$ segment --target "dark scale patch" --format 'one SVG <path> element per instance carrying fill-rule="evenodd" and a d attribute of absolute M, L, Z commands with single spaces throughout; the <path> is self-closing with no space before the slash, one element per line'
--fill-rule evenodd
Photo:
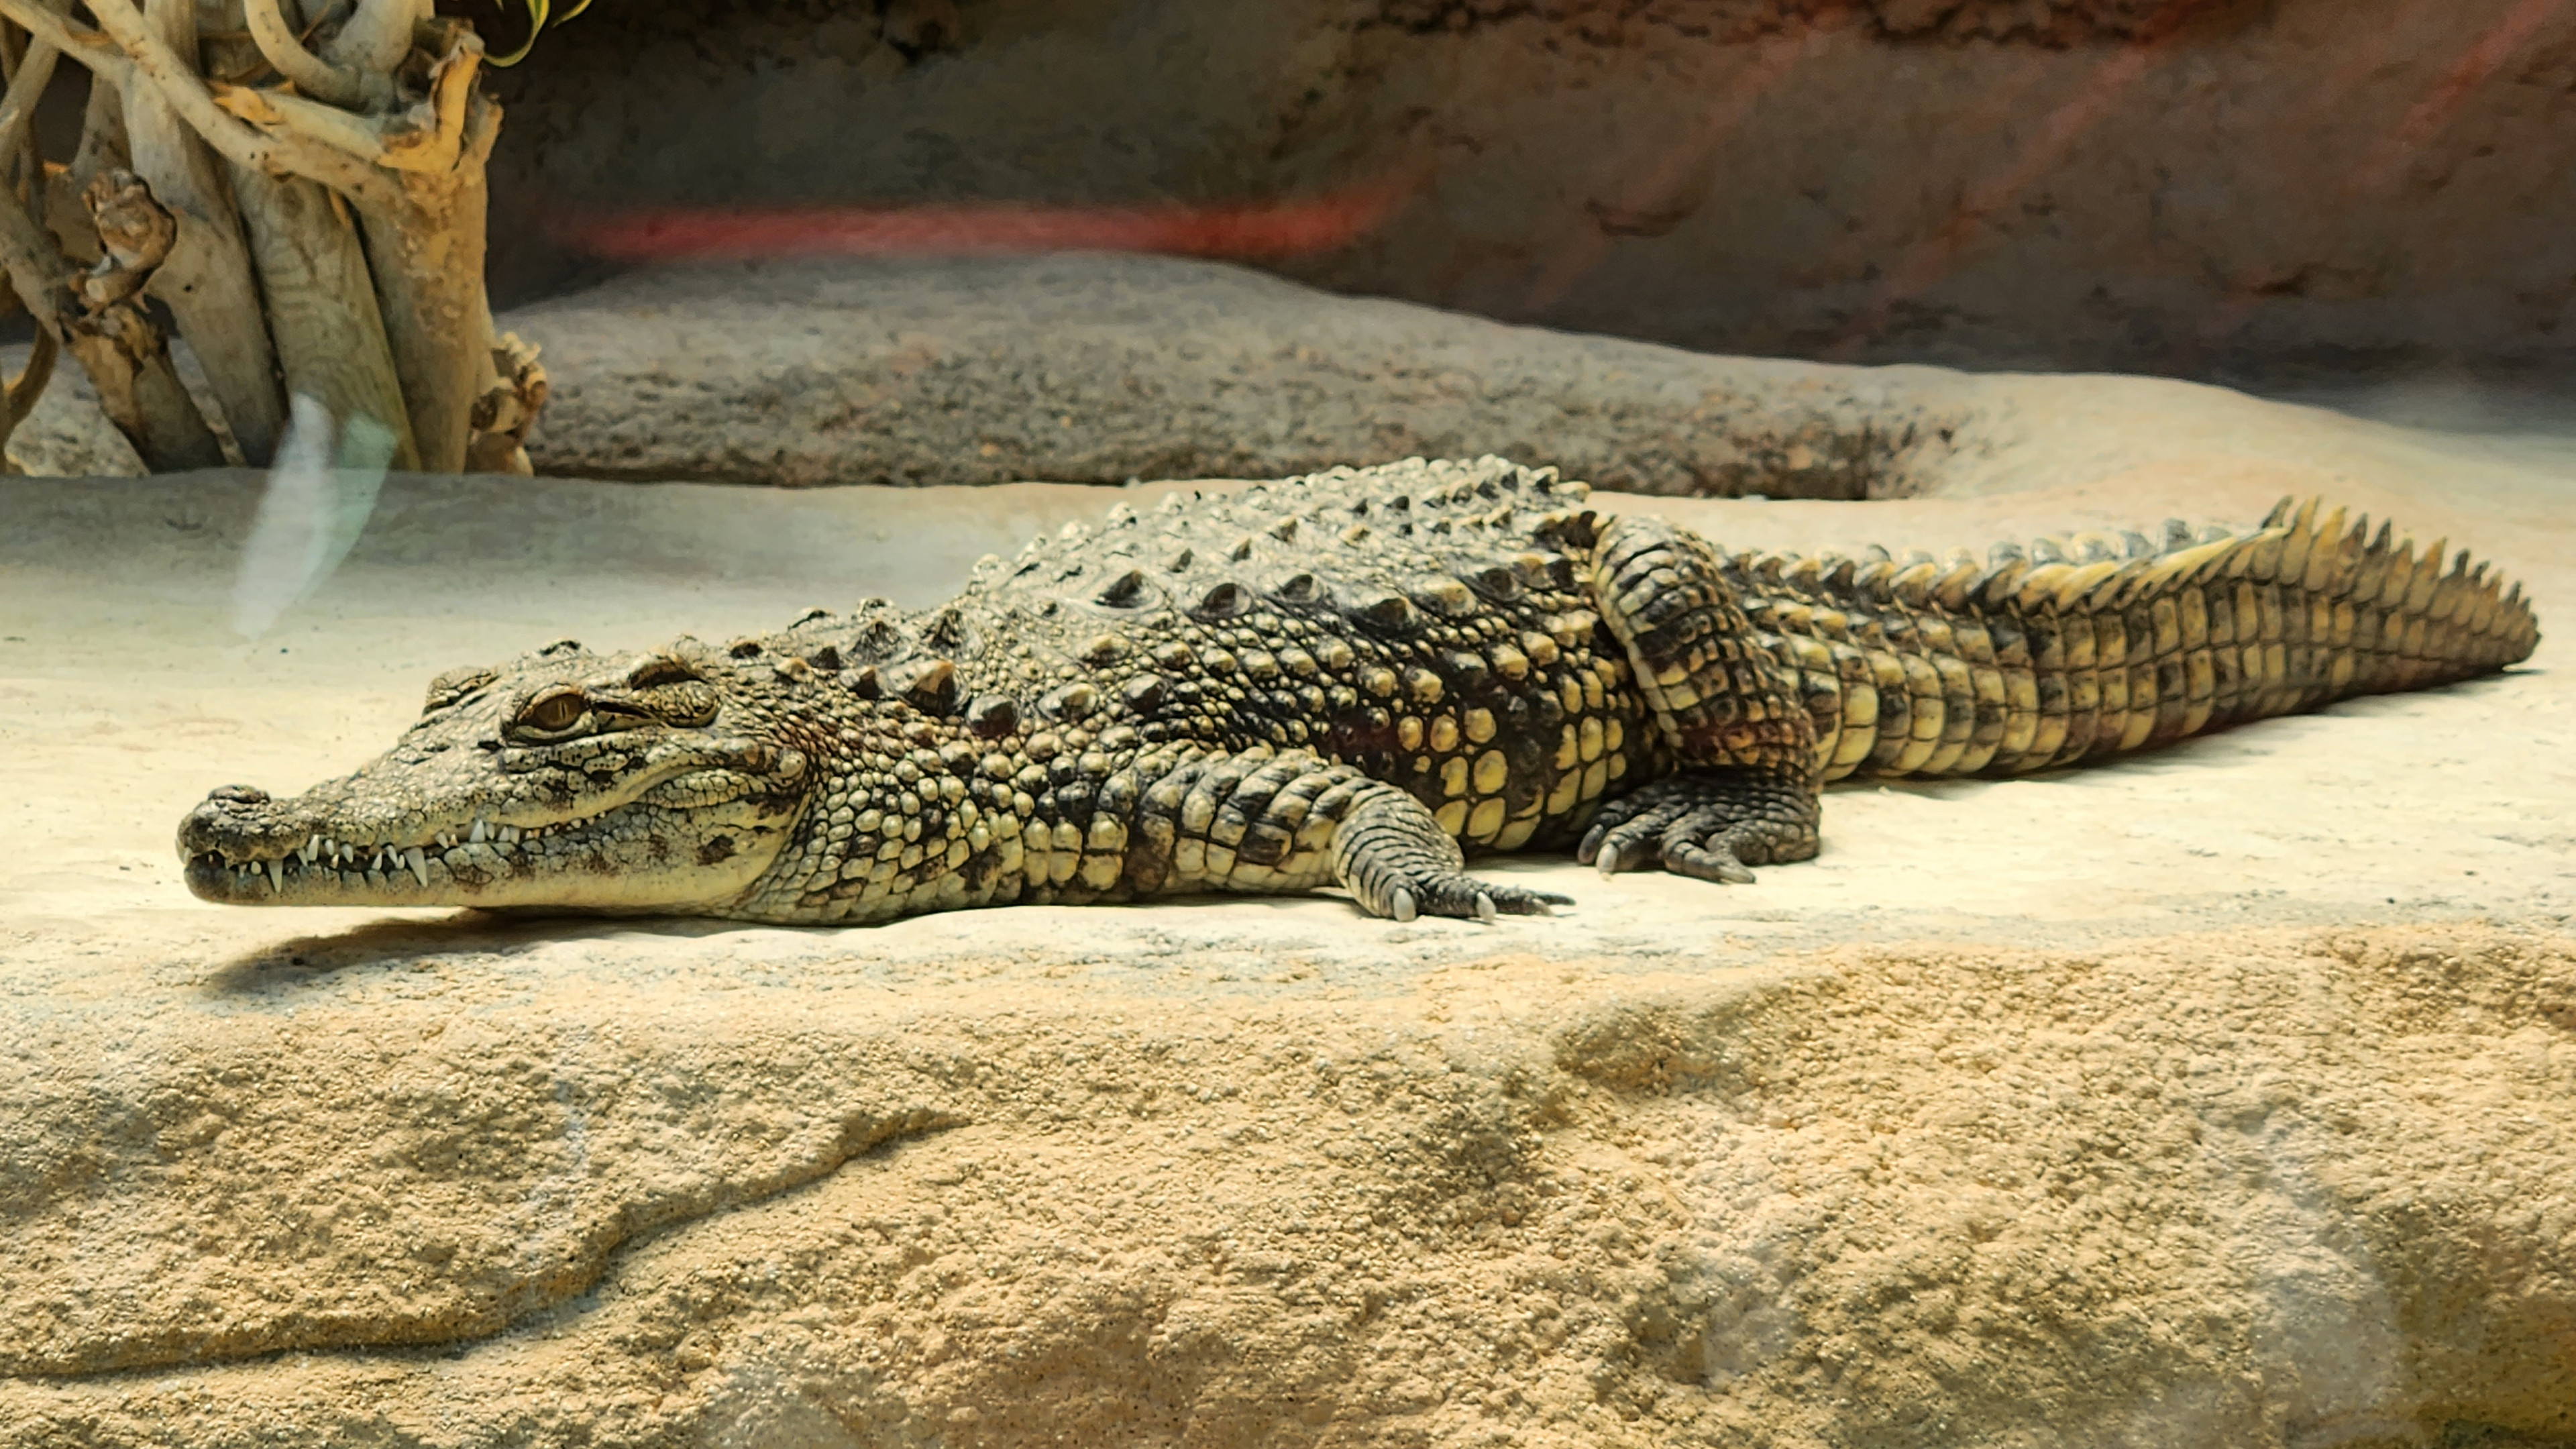
<path fill-rule="evenodd" d="M 1346 712 L 1334 718 L 1321 743 L 1323 748 L 1333 756 L 1352 761 L 1375 776 L 1395 762 L 1398 737 L 1394 721 L 1386 710 L 1376 709 Z"/>
<path fill-rule="evenodd" d="M 980 893 L 988 887 L 1001 869 L 1001 853 L 993 848 L 979 853 L 971 854 L 957 871 L 968 891 Z"/>
<path fill-rule="evenodd" d="M 730 836 L 720 835 L 711 838 L 701 844 L 696 853 L 697 863 L 701 866 L 712 866 L 730 858 L 736 853 L 735 843 Z"/>
<path fill-rule="evenodd" d="M 1503 749 L 1511 772 L 1505 793 L 1506 815 L 1516 818 L 1526 813 L 1532 804 L 1543 797 L 1552 782 L 1548 769 L 1556 740 L 1556 727 L 1538 724 L 1538 711 L 1530 700 L 1514 697 L 1502 702 L 1497 712 L 1498 742 Z M 1561 709 L 1548 702 L 1561 715 Z"/>

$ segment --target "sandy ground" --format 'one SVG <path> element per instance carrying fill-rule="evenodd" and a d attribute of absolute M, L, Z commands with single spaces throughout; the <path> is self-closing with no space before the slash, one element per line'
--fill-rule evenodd
<path fill-rule="evenodd" d="M 1331 898 L 959 913 L 855 931 L 204 907 L 181 887 L 171 831 L 213 784 L 298 788 L 380 749 L 436 670 L 572 635 L 601 645 L 749 631 L 870 592 L 926 603 L 979 555 L 1109 506 L 1098 488 L 813 490 L 393 479 L 347 564 L 255 642 L 229 628 L 253 477 L 0 483 L 0 859 L 0 1442 L 19 1444 L 2412 1443 L 2443 1432 L 2576 1433 L 2576 679 L 2555 602 L 2576 598 L 2576 456 L 2549 439 L 2418 432 L 2154 383 L 2018 380 L 2028 443 L 1939 497 L 1880 503 L 1617 500 L 1743 543 L 1933 546 L 2177 516 L 2242 520 L 2312 488 L 2474 547 L 2529 585 L 2549 636 L 2527 669 L 2443 692 L 2355 702 L 2074 774 L 1834 792 L 1822 858 L 1738 889 L 1519 858 L 1494 871 L 1578 899 L 1556 919 L 1391 926 Z"/>
<path fill-rule="evenodd" d="M 10 529 L 0 658 L 11 750 L 37 766 L 0 816 L 12 839 L 51 841 L 0 893 L 7 920 L 172 908 L 175 922 L 268 922 L 198 907 L 181 890 L 168 836 L 179 814 L 211 785 L 236 781 L 287 792 L 360 763 L 391 740 L 438 669 L 514 654 L 557 636 L 628 648 L 691 632 L 714 639 L 777 626 L 805 607 L 882 592 L 912 606 L 935 602 L 981 556 L 1106 509 L 1118 492 L 1044 485 L 769 494 L 683 484 L 621 489 L 560 482 L 393 480 L 362 540 L 336 576 L 253 645 L 231 629 L 237 555 L 262 484 L 250 474 L 5 486 Z M 1512 942 L 1554 952 L 1626 951 L 1719 925 L 1748 953 L 1871 937 L 1873 925 L 1901 919 L 1905 933 L 1992 940 L 2045 921 L 2059 937 L 2242 924 L 2339 923 L 2474 914 L 2562 920 L 2576 899 L 2563 865 L 2576 838 L 2576 694 L 2549 665 L 2560 645 L 2550 641 L 2522 672 L 2441 692 L 2361 700 L 2100 768 L 2021 780 L 1860 785 L 1832 795 L 1824 857 L 1734 893 L 1645 873 L 1604 882 L 1563 862 L 1502 862 L 1580 900 L 1559 919 L 1520 923 Z M 2207 457 L 2129 467 L 2092 486 L 2013 491 L 2014 477 L 1968 479 L 1984 497 L 1863 504 L 1602 497 L 1606 507 L 1660 512 L 1721 539 L 1759 546 L 1951 546 L 2164 518 L 2250 520 L 2303 482 L 2432 537 L 2472 544 L 2543 602 L 2575 592 L 2566 497 L 2576 460 L 2550 470 L 2507 449 L 2310 415 L 2293 420 L 2337 433 L 2347 470 L 2323 478 Z M 1447 960 L 1491 948 L 1491 935 L 1436 923 L 1387 928 L 1322 901 L 1245 906 L 1273 920 L 1262 947 L 1350 966 L 1397 941 Z M 1161 905 L 1069 915 L 1111 958 L 1195 942 L 1199 908 Z M 976 918 L 976 939 L 1009 950 L 1063 941 L 1067 910 L 1028 908 Z M 870 954 L 929 959 L 954 951 L 957 925 L 938 920 L 868 932 Z M 2371 463 L 2441 476 L 2438 490 L 2363 481 Z M 773 931 L 760 951 L 834 938 Z M 311 930 L 334 913 L 280 917 Z"/>

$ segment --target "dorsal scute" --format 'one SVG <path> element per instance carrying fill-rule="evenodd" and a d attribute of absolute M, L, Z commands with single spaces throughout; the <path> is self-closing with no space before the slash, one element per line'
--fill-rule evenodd
<path fill-rule="evenodd" d="M 1061 570 L 1099 566 L 1115 555 L 1170 558 L 1191 551 L 1202 566 L 1227 558 L 1247 566 L 1263 553 L 1295 554 L 1310 565 L 1345 550 L 1361 550 L 1366 560 L 1401 569 L 1436 541 L 1443 552 L 1493 552 L 1475 544 L 1476 539 L 1544 541 L 1580 516 L 1588 486 L 1560 479 L 1553 469 L 1531 469 L 1491 456 L 1470 460 L 1409 460 L 1370 468 L 1340 467 L 1304 477 L 1262 483 L 1236 493 L 1205 494 L 1175 489 L 1157 504 L 1151 531 L 1133 507 L 1121 501 L 1095 526 L 1076 519 L 1030 541 L 1009 564 L 979 569 L 974 587 L 1007 590 L 1052 584 Z"/>
<path fill-rule="evenodd" d="M 963 646 L 945 649 L 924 615 L 912 620 L 921 649 L 955 658 L 967 693 L 1019 691 L 1019 705 L 1035 710 L 1037 675 L 1089 672 L 1088 643 L 1105 632 L 1132 641 L 1225 639 L 1222 649 L 1252 650 L 1251 639 L 1375 638 L 1391 649 L 1429 648 L 1420 640 L 1503 637 L 1523 611 L 1562 609 L 1579 589 L 1580 560 L 1596 541 L 1586 486 L 1497 458 L 1344 468 L 1238 488 L 1172 491 L 1143 510 L 1112 506 L 1097 523 L 1056 528 L 1030 542 L 1015 561 L 980 572 L 955 602 L 979 627 Z"/>

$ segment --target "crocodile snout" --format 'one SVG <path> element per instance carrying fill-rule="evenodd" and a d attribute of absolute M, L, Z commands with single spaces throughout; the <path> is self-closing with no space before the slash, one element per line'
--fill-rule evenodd
<path fill-rule="evenodd" d="M 270 813 L 273 798 L 265 791 L 252 786 L 234 784 L 217 787 L 182 820 L 180 838 L 183 852 L 246 846 L 250 836 L 264 833 L 262 827 L 270 823 L 260 817 Z"/>
<path fill-rule="evenodd" d="M 216 788 L 182 820 L 177 841 L 190 888 L 201 897 L 218 900 L 240 900 L 243 888 L 251 883 L 243 875 L 246 862 L 284 854 L 287 846 L 276 842 L 282 824 L 269 793 L 252 786 L 233 784 Z M 263 883 L 273 889 L 278 883 L 273 880 Z"/>

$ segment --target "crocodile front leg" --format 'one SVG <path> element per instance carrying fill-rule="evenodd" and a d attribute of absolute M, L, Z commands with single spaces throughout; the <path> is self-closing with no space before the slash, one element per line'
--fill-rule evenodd
<path fill-rule="evenodd" d="M 1462 850 L 1418 800 L 1400 788 L 1370 779 L 1358 770 L 1299 751 L 1280 753 L 1264 749 L 1181 762 L 1144 790 L 1129 829 L 1120 886 L 1133 895 L 1209 890 L 1279 893 L 1339 883 L 1371 914 L 1408 922 L 1420 914 L 1493 919 L 1498 913 L 1532 914 L 1568 897 L 1479 881 L 1465 873 Z"/>

